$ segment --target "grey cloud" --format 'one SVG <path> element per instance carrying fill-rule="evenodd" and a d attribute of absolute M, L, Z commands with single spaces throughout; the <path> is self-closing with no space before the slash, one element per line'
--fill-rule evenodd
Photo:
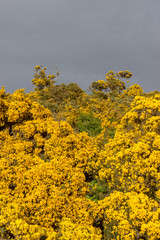
<path fill-rule="evenodd" d="M 140 84 L 145 91 L 160 90 L 159 77 L 160 57 L 160 50 L 159 46 L 160 38 L 160 15 L 159 17 L 160 4 L 159 0 L 149 1 L 151 0 L 113 0 L 115 1 L 103 0 L 99 1 L 95 0 L 80 1 L 70 0 L 36 0 L 32 1 L 16 0 L 12 1 L 6 0 L 1 0 L 0 5 L 0 30 L 1 34 L 0 41 L 0 66 L 1 72 L 0 85 L 6 85 L 7 91 L 12 92 L 18 88 L 26 88 L 27 92 L 33 89 L 30 82 L 34 74 L 33 69 L 35 65 L 39 64 L 47 67 L 52 71 L 51 65 L 58 66 L 60 73 L 60 82 L 76 82 L 86 90 L 92 81 L 105 78 L 105 73 L 111 70 L 117 71 L 127 69 L 133 72 L 134 76 L 132 82 Z"/>

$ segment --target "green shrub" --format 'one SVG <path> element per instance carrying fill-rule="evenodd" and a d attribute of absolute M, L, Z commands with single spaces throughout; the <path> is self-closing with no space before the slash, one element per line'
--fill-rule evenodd
<path fill-rule="evenodd" d="M 100 119 L 96 117 L 94 117 L 93 112 L 89 112 L 91 113 L 82 113 L 80 114 L 76 124 L 78 129 L 81 133 L 83 131 L 87 132 L 90 136 L 95 136 L 99 134 L 100 134 L 101 130 L 102 130 L 101 123 Z"/>

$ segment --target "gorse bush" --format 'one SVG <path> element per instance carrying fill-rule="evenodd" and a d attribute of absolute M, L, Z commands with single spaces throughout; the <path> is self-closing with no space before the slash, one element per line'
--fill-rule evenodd
<path fill-rule="evenodd" d="M 128 71 L 121 71 L 117 74 L 112 71 L 106 74 L 106 80 L 101 80 L 92 84 L 92 92 L 88 94 L 81 90 L 77 83 L 56 85 L 55 74 L 46 76 L 46 69 L 38 65 L 35 69 L 36 73 L 32 82 L 35 87 L 35 92 L 27 93 L 20 89 L 11 94 L 6 93 L 4 86 L 0 91 L 0 235 L 1 239 L 32 240 L 66 240 L 70 239 L 89 240 L 136 240 L 141 239 L 150 240 L 160 240 L 160 93 L 156 91 L 151 93 L 144 93 L 141 87 L 136 84 L 128 88 L 120 78 L 129 79 L 132 74 Z"/>

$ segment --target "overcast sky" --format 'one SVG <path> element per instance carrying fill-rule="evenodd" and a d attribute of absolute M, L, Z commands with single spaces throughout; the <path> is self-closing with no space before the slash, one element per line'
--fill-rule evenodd
<path fill-rule="evenodd" d="M 11 93 L 17 89 L 22 88 L 26 88 L 26 92 L 33 90 L 31 80 L 34 74 L 34 68 L 37 64 L 48 68 L 48 73 L 54 73 L 53 65 L 59 69 L 60 75 L 59 83 L 67 83 L 74 82 L 78 83 L 81 88 L 86 89 L 94 81 L 101 79 L 105 79 L 105 74 L 111 70 L 117 72 L 121 70 L 128 70 L 132 72 L 133 76 L 130 81 L 132 84 L 137 83 L 146 91 L 160 90 L 160 0 L 58 0 L 0 0 L 0 86 L 6 86 L 6 91 Z"/>

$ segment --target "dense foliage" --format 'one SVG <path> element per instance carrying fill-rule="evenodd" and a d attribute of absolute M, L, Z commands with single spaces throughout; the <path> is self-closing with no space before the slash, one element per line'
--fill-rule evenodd
<path fill-rule="evenodd" d="M 141 87 L 137 84 L 127 87 L 125 82 L 133 75 L 128 71 L 121 71 L 117 73 L 111 71 L 106 74 L 106 79 L 93 82 L 88 93 L 83 91 L 76 83 L 57 85 L 55 75 L 46 75 L 46 69 L 36 65 L 34 78 L 32 82 L 35 87 L 35 92 L 25 93 L 23 89 L 19 89 L 12 94 L 6 93 L 3 86 L 0 91 L 0 233 L 2 239 L 33 240 L 70 240 L 74 239 L 83 240 L 108 240 L 115 239 L 134 240 L 143 239 L 160 240 L 160 93 L 156 91 L 151 93 L 144 93 Z"/>

